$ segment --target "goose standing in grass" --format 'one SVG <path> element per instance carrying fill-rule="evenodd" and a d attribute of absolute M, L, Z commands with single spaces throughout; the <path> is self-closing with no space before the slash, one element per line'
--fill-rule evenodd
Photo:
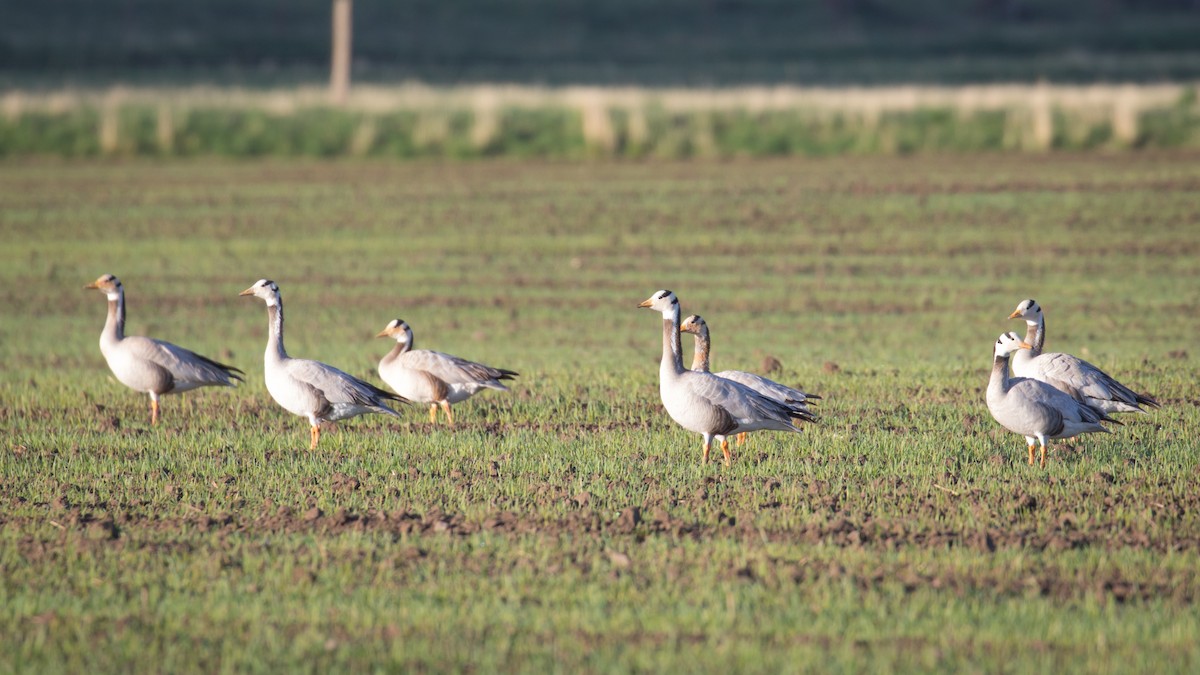
<path fill-rule="evenodd" d="M 263 300 L 268 309 L 269 332 L 264 359 L 265 384 L 273 399 L 282 407 L 293 414 L 307 418 L 310 424 L 310 449 L 316 449 L 320 436 L 320 423 L 333 422 L 371 412 L 401 417 L 387 405 L 388 401 L 409 402 L 403 397 L 387 392 L 324 363 L 312 360 L 290 358 L 285 350 L 283 332 L 284 321 L 282 301 L 278 286 L 273 281 L 262 279 L 238 295 L 245 296 L 253 295 Z"/>
<path fill-rule="evenodd" d="M 139 392 L 147 393 L 150 397 L 151 425 L 157 424 L 160 416 L 159 396 L 183 392 L 205 386 L 236 386 L 244 374 L 240 369 L 215 361 L 168 342 L 140 336 L 125 336 L 125 301 L 122 283 L 113 274 L 105 274 L 83 288 L 103 290 L 108 300 L 108 314 L 99 342 L 100 348 L 113 375 L 124 385 Z"/>
<path fill-rule="evenodd" d="M 726 467 L 731 464 L 727 435 L 766 429 L 800 432 L 794 421 L 815 421 L 814 417 L 801 405 L 780 402 L 766 397 L 738 383 L 717 377 L 711 373 L 685 370 L 682 361 L 679 300 L 670 290 L 660 290 L 637 306 L 661 312 L 663 320 L 663 349 L 660 367 L 660 393 L 663 404 L 672 419 L 687 430 L 703 434 L 703 462 L 707 464 L 713 439 L 720 443 Z"/>
<path fill-rule="evenodd" d="M 380 377 L 399 394 L 412 401 L 429 405 L 430 422 L 435 423 L 438 406 L 442 408 L 450 426 L 455 425 L 450 405 L 463 401 L 484 389 L 510 391 L 501 381 L 515 378 L 519 373 L 509 370 L 495 368 L 436 351 L 415 349 L 413 331 L 404 320 L 394 319 L 375 337 L 396 339 L 396 346 L 379 361 L 378 370 Z"/>
<path fill-rule="evenodd" d="M 1028 450 L 1028 462 L 1032 465 L 1034 461 L 1034 442 L 1040 443 L 1040 464 L 1044 467 L 1046 463 L 1046 439 L 1069 438 L 1085 433 L 1099 432 L 1110 433 L 1100 422 L 1116 422 L 1105 413 L 1080 402 L 1045 382 L 1024 377 L 1010 378 L 1008 370 L 1010 353 L 1031 349 L 1031 345 L 1020 340 L 1016 333 L 1009 332 L 999 336 L 994 349 L 994 362 L 986 395 L 987 405 L 994 419 L 1005 428 L 1025 437 Z"/>
<path fill-rule="evenodd" d="M 1159 403 L 1148 395 L 1136 393 L 1090 363 L 1071 355 L 1063 353 L 1044 353 L 1045 329 L 1044 313 L 1034 299 L 1026 299 L 1010 314 L 1009 319 L 1023 318 L 1027 324 L 1026 342 L 1031 348 L 1027 351 L 1023 350 L 1013 356 L 1012 361 L 1013 374 L 1018 377 L 1027 377 L 1044 382 L 1072 396 L 1077 400 L 1105 413 L 1146 412 L 1141 405 L 1159 408 Z"/>
<path fill-rule="evenodd" d="M 811 413 L 807 404 L 813 403 L 821 397 L 786 386 L 764 377 L 749 372 L 734 370 L 728 370 L 714 373 L 718 377 L 733 381 L 748 387 L 762 395 L 780 402 L 795 405 Z M 698 315 L 690 315 L 682 323 L 680 327 L 681 332 L 693 334 L 694 338 L 694 356 L 691 370 L 701 372 L 710 372 L 710 354 L 711 342 L 709 329 L 704 319 Z M 740 446 L 745 440 L 746 433 L 738 433 L 737 441 Z"/>

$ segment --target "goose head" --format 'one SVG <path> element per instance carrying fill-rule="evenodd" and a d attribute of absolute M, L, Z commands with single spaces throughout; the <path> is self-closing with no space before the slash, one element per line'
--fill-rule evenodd
<path fill-rule="evenodd" d="M 393 319 L 375 336 L 378 338 L 392 338 L 401 344 L 410 342 L 412 337 L 412 329 L 406 322 L 400 319 Z"/>
<path fill-rule="evenodd" d="M 1020 318 L 1025 319 L 1028 324 L 1035 325 L 1042 319 L 1042 311 L 1037 302 L 1033 299 L 1027 299 L 1020 302 L 1014 311 L 1010 314 L 1009 319 L 1015 319 Z"/>
<path fill-rule="evenodd" d="M 1019 336 L 1013 332 L 1007 332 L 1000 335 L 995 345 L 995 356 L 998 358 L 1006 358 L 1014 352 L 1020 349 L 1031 349 L 1032 346 L 1021 340 Z"/>
<path fill-rule="evenodd" d="M 239 296 L 248 296 L 252 295 L 264 300 L 267 306 L 276 306 L 280 304 L 280 294 L 279 289 L 275 282 L 267 279 L 259 279 L 255 284 L 239 293 Z"/>
<path fill-rule="evenodd" d="M 704 319 L 698 315 L 690 315 L 680 324 L 680 331 L 703 337 L 708 335 L 708 328 Z"/>
<path fill-rule="evenodd" d="M 83 289 L 97 289 L 105 292 L 108 299 L 113 301 L 118 300 L 122 291 L 122 285 L 119 279 L 111 274 L 104 274 L 95 281 L 84 286 Z"/>
<path fill-rule="evenodd" d="M 638 305 L 639 308 L 648 308 L 660 312 L 666 317 L 670 316 L 671 312 L 678 311 L 678 300 L 675 294 L 669 290 L 660 290 Z"/>

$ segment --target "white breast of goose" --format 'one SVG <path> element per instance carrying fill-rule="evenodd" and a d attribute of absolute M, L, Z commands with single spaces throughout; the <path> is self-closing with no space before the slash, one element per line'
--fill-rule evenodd
<path fill-rule="evenodd" d="M 269 359 L 265 369 L 265 381 L 268 391 L 277 404 L 293 414 L 307 417 L 323 406 L 323 402 L 317 392 L 310 386 L 291 377 L 286 368 L 286 361 L 276 361 L 272 364 Z"/>
<path fill-rule="evenodd" d="M 123 348 L 127 345 L 123 342 L 106 346 L 101 342 L 102 353 L 111 371 L 118 381 L 129 388 L 142 393 L 149 393 L 154 386 L 156 378 L 147 376 L 146 365 L 128 349 Z"/>
<path fill-rule="evenodd" d="M 444 383 L 424 371 L 407 367 L 401 361 L 397 360 L 384 369 L 380 369 L 381 378 L 400 395 L 413 401 L 429 404 L 439 400 L 438 395 L 443 393 L 446 388 Z"/>
<path fill-rule="evenodd" d="M 738 426 L 738 422 L 725 410 L 702 396 L 696 394 L 691 385 L 698 384 L 701 377 L 713 377 L 709 374 L 686 371 L 680 374 L 672 371 L 669 379 L 664 371 L 660 389 L 660 393 L 664 407 L 673 420 L 686 429 L 698 433 L 729 434 Z"/>

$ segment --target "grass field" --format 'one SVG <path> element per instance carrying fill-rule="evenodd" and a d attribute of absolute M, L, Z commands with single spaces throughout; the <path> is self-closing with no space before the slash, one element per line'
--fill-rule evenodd
<path fill-rule="evenodd" d="M 1200 666 L 1200 467 L 1197 462 L 1200 288 L 1200 155 L 1098 154 L 667 163 L 8 162 L 1 165 L 0 429 L 0 672 L 368 670 L 793 672 L 798 671 L 1193 671 Z M 456 407 L 458 429 L 429 426 L 425 410 L 409 407 L 402 422 L 376 416 L 343 422 L 311 453 L 305 422 L 278 409 L 263 387 L 264 306 L 236 294 L 263 276 L 279 282 L 287 308 L 288 350 L 370 378 L 388 344 L 371 336 L 397 316 L 412 324 L 419 344 L 521 372 L 512 394 L 487 393 Z M 767 355 L 783 362 L 782 380 L 825 396 L 821 422 L 799 435 L 757 434 L 728 467 L 700 464 L 700 441 L 665 418 L 657 394 L 660 318 L 635 306 L 660 287 L 673 290 L 713 328 L 714 367 L 758 370 Z M 982 400 L 994 342 L 1017 302 L 1032 296 L 1047 310 L 1048 347 L 1081 355 L 1165 404 L 1110 434 L 1055 446 L 1046 469 L 1025 466 L 1023 441 L 993 423 Z M 130 333 L 165 338 L 247 370 L 245 387 L 165 398 L 163 424 L 150 428 L 146 401 L 111 378 L 97 347 L 105 300 L 81 287 L 107 271 L 126 282 Z"/>

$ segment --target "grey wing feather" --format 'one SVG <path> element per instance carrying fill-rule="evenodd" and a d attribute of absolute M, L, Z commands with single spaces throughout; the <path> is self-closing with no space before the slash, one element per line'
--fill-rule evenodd
<path fill-rule="evenodd" d="M 1078 400 L 1058 389 L 1036 380 L 1022 379 L 1013 385 L 1030 403 L 1036 406 L 1049 421 L 1049 433 L 1056 434 L 1062 430 L 1064 420 L 1081 423 L 1098 424 L 1102 421 L 1117 422 L 1104 412 L 1096 409 Z"/>
<path fill-rule="evenodd" d="M 1030 392 L 1028 398 L 1031 408 L 1030 412 L 1039 418 L 1041 427 L 1047 435 L 1052 436 L 1061 432 L 1063 428 L 1063 410 L 1078 412 L 1078 408 L 1087 408 L 1078 402 L 1066 396 L 1054 396 L 1061 393 L 1054 389 L 1043 386 L 1039 387 L 1029 386 Z"/>
<path fill-rule="evenodd" d="M 770 398 L 780 401 L 799 403 L 803 403 L 819 397 L 779 383 L 759 375 L 743 371 L 731 370 L 714 373 L 719 377 L 739 383 L 752 389 Z"/>
<path fill-rule="evenodd" d="M 709 401 L 713 404 L 726 410 L 736 419 L 773 419 L 786 421 L 799 416 L 800 411 L 795 406 L 768 398 L 741 384 L 715 376 L 694 378 L 693 392 Z"/>
<path fill-rule="evenodd" d="M 130 335 L 124 342 L 133 353 L 168 370 L 176 382 L 197 383 L 231 386 L 236 386 L 235 380 L 241 381 L 242 370 L 223 364 L 171 343 L 156 339 Z"/>
<path fill-rule="evenodd" d="M 288 374 L 295 380 L 312 387 L 332 404 L 352 404 L 366 407 L 397 416 L 400 416 L 386 404 L 388 400 L 408 403 L 408 400 L 394 393 L 385 391 L 336 368 L 320 362 L 304 359 L 291 359 L 287 362 Z"/>
<path fill-rule="evenodd" d="M 1050 353 L 1041 355 L 1033 360 L 1038 377 L 1085 403 L 1087 398 L 1121 403 L 1134 407 L 1144 403 L 1157 407 L 1158 403 L 1149 397 L 1141 396 L 1120 383 L 1103 371 L 1086 361 L 1065 353 Z"/>
<path fill-rule="evenodd" d="M 508 390 L 499 380 L 513 378 L 519 374 L 513 371 L 495 368 L 444 353 L 427 350 L 417 350 L 401 355 L 405 367 L 428 372 L 448 384 L 464 384 L 475 383 L 500 389 Z"/>

